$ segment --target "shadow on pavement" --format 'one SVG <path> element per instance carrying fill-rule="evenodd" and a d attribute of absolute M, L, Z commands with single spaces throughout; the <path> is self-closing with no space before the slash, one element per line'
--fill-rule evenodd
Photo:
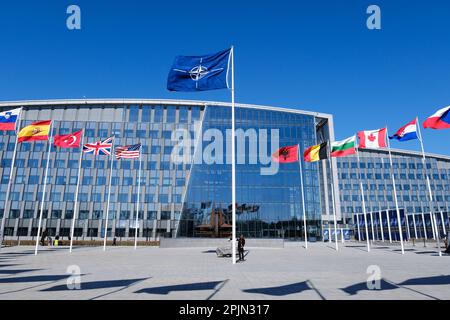
<path fill-rule="evenodd" d="M 246 289 L 241 291 L 248 293 L 254 293 L 275 296 L 283 296 L 292 294 L 296 293 L 300 293 L 307 290 L 313 290 L 309 285 L 307 281 L 302 281 L 304 282 L 300 282 L 282 286 L 263 288 Z"/>
<path fill-rule="evenodd" d="M 4 278 L 0 278 L 0 283 L 24 283 L 43 282 L 58 281 L 69 277 L 72 275 L 67 274 L 65 275 L 41 275 L 22 277 Z"/>
<path fill-rule="evenodd" d="M 450 285 L 450 275 L 446 275 L 444 276 L 437 276 L 429 277 L 417 278 L 409 279 L 399 284 L 402 285 Z"/>
<path fill-rule="evenodd" d="M 192 283 L 188 284 L 184 284 L 168 286 L 155 287 L 151 288 L 145 288 L 137 291 L 134 293 L 138 293 L 157 294 L 166 295 L 171 292 L 180 291 L 193 291 L 212 290 L 216 289 L 216 285 L 217 286 L 225 281 L 212 281 L 210 282 Z"/>
<path fill-rule="evenodd" d="M 354 295 L 358 294 L 359 291 L 373 291 L 377 292 L 381 291 L 398 289 L 399 287 L 388 282 L 383 279 L 381 279 L 380 284 L 380 289 L 369 289 L 367 285 L 367 282 L 364 282 L 349 286 L 345 288 L 340 289 L 350 295 Z"/>
<path fill-rule="evenodd" d="M 92 290 L 101 289 L 106 289 L 130 286 L 137 282 L 143 281 L 150 278 L 141 278 L 137 279 L 113 280 L 98 281 L 88 282 L 81 282 L 81 289 L 73 290 L 69 289 L 66 285 L 60 285 L 40 290 L 42 292 L 68 291 Z"/>
<path fill-rule="evenodd" d="M 11 269 L 0 269 L 0 275 L 6 274 L 7 275 L 13 275 L 21 273 L 25 273 L 29 272 L 45 270 L 43 269 L 15 269 L 17 270 Z"/>

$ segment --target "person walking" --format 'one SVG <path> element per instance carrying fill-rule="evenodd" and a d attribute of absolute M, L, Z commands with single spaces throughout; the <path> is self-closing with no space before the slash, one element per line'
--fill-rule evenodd
<path fill-rule="evenodd" d="M 238 240 L 238 245 L 239 261 L 245 261 L 244 256 L 245 239 L 243 235 L 241 234 L 239 239 Z"/>
<path fill-rule="evenodd" d="M 48 236 L 48 234 L 47 230 L 44 230 L 41 235 L 41 239 L 40 240 L 41 246 L 44 246 L 45 244 L 45 240 Z"/>

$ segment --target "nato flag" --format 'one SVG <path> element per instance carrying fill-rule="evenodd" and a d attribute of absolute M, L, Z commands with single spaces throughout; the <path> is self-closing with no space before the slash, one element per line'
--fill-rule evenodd
<path fill-rule="evenodd" d="M 202 91 L 229 88 L 228 83 L 228 73 L 230 64 L 230 60 L 232 52 L 231 48 L 217 53 L 203 56 L 177 56 L 173 64 L 169 73 L 167 87 L 169 91 Z"/>

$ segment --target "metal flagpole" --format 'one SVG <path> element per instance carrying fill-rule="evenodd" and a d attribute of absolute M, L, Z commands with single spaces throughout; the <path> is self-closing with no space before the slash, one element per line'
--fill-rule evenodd
<path fill-rule="evenodd" d="M 75 198 L 74 209 L 71 228 L 70 249 L 70 254 L 71 252 L 72 254 L 75 223 L 78 213 L 79 206 L 78 205 L 78 199 L 80 180 L 82 159 L 84 142 L 84 129 L 82 129 L 82 136 L 81 143 L 79 160 L 78 169 L 77 185 L 76 187 Z"/>
<path fill-rule="evenodd" d="M 434 221 L 433 216 L 431 213 L 430 211 L 430 220 L 433 237 L 433 240 L 436 240 L 436 233 Z"/>
<path fill-rule="evenodd" d="M 405 219 L 407 230 L 407 237 L 406 241 L 410 241 L 409 240 L 411 237 L 410 231 L 409 220 L 408 215 L 405 211 Z"/>
<path fill-rule="evenodd" d="M 391 228 L 390 219 L 389 210 L 386 210 L 387 218 L 388 229 L 389 239 L 390 243 L 392 243 L 392 237 Z"/>
<path fill-rule="evenodd" d="M 114 157 L 114 143 L 115 137 L 113 136 L 112 138 L 111 155 L 110 171 L 110 175 L 107 202 L 106 215 L 105 219 L 104 244 L 103 251 L 106 251 L 107 234 L 108 222 L 109 215 L 110 199 L 111 188 L 112 180 L 113 163 Z"/>
<path fill-rule="evenodd" d="M 141 177 L 141 148 L 140 146 L 139 153 L 139 166 L 138 185 L 137 199 L 136 208 L 136 214 L 135 233 L 135 251 L 137 248 L 137 241 L 139 229 L 138 223 L 139 225 L 139 211 L 140 197 Z"/>
<path fill-rule="evenodd" d="M 361 191 L 362 204 L 364 217 L 365 225 L 366 237 L 367 247 L 367 251 L 370 252 L 370 244 L 368 232 L 367 218 L 364 195 L 364 191 L 361 177 L 359 149 L 360 148 L 355 148 L 357 156 L 358 166 L 358 173 Z"/>
<path fill-rule="evenodd" d="M 232 67 L 231 79 L 232 85 L 231 84 L 232 107 L 232 139 L 231 146 L 232 150 L 231 154 L 232 160 L 232 263 L 236 265 L 236 175 L 235 152 L 235 138 L 236 140 L 235 133 L 235 97 L 234 74 L 234 46 L 232 46 L 230 54 L 232 55 L 231 63 Z"/>
<path fill-rule="evenodd" d="M 53 125 L 54 121 L 51 121 L 50 128 L 50 134 L 48 142 L 48 151 L 46 167 L 44 179 L 44 187 L 41 202 L 40 213 L 38 225 L 38 229 L 35 248 L 35 255 L 37 255 L 40 235 L 41 225 L 44 206 L 45 197 L 46 189 L 47 184 L 48 170 L 50 159 L 51 147 L 52 143 L 53 131 Z"/>
<path fill-rule="evenodd" d="M 404 254 L 404 250 L 403 235 L 401 221 L 400 213 L 398 204 L 398 200 L 395 181 L 394 171 L 391 151 L 389 138 L 387 138 L 388 149 L 389 153 L 390 165 L 392 179 L 394 195 L 395 205 L 396 206 L 397 220 L 399 233 L 401 246 L 401 250 L 402 254 Z M 387 125 L 386 128 L 386 136 L 389 137 Z"/>
<path fill-rule="evenodd" d="M 373 214 L 372 212 L 368 213 L 370 214 L 371 225 L 372 237 L 372 241 L 376 240 L 375 239 L 374 225 Z"/>
<path fill-rule="evenodd" d="M 301 188 L 302 204 L 303 214 L 304 230 L 305 242 L 305 249 L 308 249 L 307 230 L 306 211 L 305 201 L 304 190 L 303 178 L 302 165 L 301 161 L 302 161 L 301 157 L 300 156 L 300 145 L 297 146 L 298 152 L 299 172 L 300 176 Z"/>
<path fill-rule="evenodd" d="M 361 241 L 361 237 L 360 226 L 359 214 L 357 212 L 356 216 L 357 222 L 358 238 L 358 241 Z"/>
<path fill-rule="evenodd" d="M 423 211 L 422 209 L 421 217 L 422 215 L 422 220 L 424 232 L 424 237 L 426 241 L 428 238 L 427 234 L 427 230 L 425 220 L 425 216 Z"/>
<path fill-rule="evenodd" d="M 415 239 L 418 239 L 417 230 L 415 218 L 415 212 L 412 216 L 413 220 L 413 224 L 414 228 Z"/>
<path fill-rule="evenodd" d="M 382 217 L 382 212 L 380 209 L 379 214 L 379 219 L 380 229 L 382 242 L 384 242 L 385 241 L 384 236 L 383 224 Z"/>
<path fill-rule="evenodd" d="M 441 223 L 444 235 L 445 233 L 446 235 L 446 230 L 445 225 L 443 212 L 441 211 L 440 210 Z"/>
<path fill-rule="evenodd" d="M 421 145 L 422 155 L 422 160 L 423 166 L 426 176 L 427 183 L 429 194 L 429 202 L 430 214 L 431 222 L 433 225 L 433 220 L 432 216 L 434 216 L 434 212 L 433 197 L 432 193 L 430 180 L 428 172 L 426 165 L 426 158 L 424 148 L 423 139 L 418 119 L 418 116 L 416 119 L 416 126 L 418 131 L 420 144 Z M 443 256 L 442 255 L 440 244 L 440 239 L 438 230 L 435 231 L 437 231 L 436 238 L 438 247 L 439 255 L 439 256 Z"/>
<path fill-rule="evenodd" d="M 20 108 L 21 110 L 20 110 L 16 125 L 16 137 L 12 160 L 10 170 L 10 174 L 7 189 L 5 200 L 5 210 L 9 199 L 10 192 L 12 187 L 13 174 L 16 156 L 18 143 L 18 134 L 21 120 L 22 108 Z M 4 235 L 4 231 L 6 220 L 6 216 L 7 214 L 6 209 L 3 213 L 0 230 L 0 249 L 1 251 Z M 9 214 L 11 205 L 11 203 L 8 212 Z"/>
<path fill-rule="evenodd" d="M 331 146 L 327 143 L 327 147 L 329 159 L 328 160 L 330 168 L 331 186 L 332 201 L 333 215 L 334 224 L 335 240 L 335 248 L 337 252 L 338 250 L 337 227 L 336 210 L 335 200 L 334 183 L 334 178 L 332 164 L 331 149 L 330 151 Z M 329 238 L 331 242 L 331 233 L 329 233 Z"/>

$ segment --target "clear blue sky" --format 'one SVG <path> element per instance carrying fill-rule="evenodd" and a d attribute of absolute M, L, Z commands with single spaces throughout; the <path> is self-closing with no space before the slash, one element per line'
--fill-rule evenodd
<path fill-rule="evenodd" d="M 361 129 L 375 129 L 388 123 L 391 133 L 418 115 L 421 119 L 450 104 L 450 2 L 446 0 L 420 1 L 416 0 L 374 1 L 352 0 L 309 1 L 193 0 L 152 1 L 132 0 L 123 1 L 99 0 L 49 0 L 21 1 L 0 2 L 0 100 L 71 98 L 172 98 L 229 101 L 229 91 L 194 93 L 171 93 L 166 90 L 166 78 L 174 56 L 180 54 L 193 55 L 213 52 L 234 45 L 236 62 L 236 98 L 238 102 L 271 105 L 331 113 L 335 116 L 336 139 L 342 139 Z M 424 135 L 427 151 L 449 154 L 450 130 L 435 131 L 427 130 Z M 79 5 L 82 13 L 82 31 L 69 31 L 66 27 L 66 8 L 73 3 Z M 366 28 L 366 8 L 372 4 L 380 5 L 382 12 L 382 31 L 371 31 Z M 392 147 L 417 149 L 417 144 L 413 141 L 404 143 L 393 142 Z"/>

